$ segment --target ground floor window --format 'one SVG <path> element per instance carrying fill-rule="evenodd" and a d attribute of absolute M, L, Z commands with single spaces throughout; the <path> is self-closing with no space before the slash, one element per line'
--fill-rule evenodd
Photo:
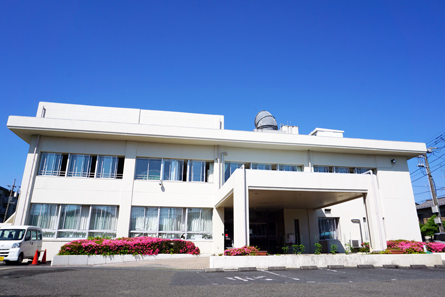
<path fill-rule="evenodd" d="M 37 226 L 43 229 L 43 237 L 48 238 L 81 238 L 94 237 L 98 236 L 116 238 L 118 214 L 118 206 L 112 206 L 67 205 L 45 204 L 32 204 L 29 217 L 29 225 Z"/>
<path fill-rule="evenodd" d="M 338 239 L 338 218 L 318 218 L 319 234 L 319 238 L 320 240 L 333 239 Z"/>
<path fill-rule="evenodd" d="M 209 208 L 182 208 L 132 207 L 130 226 L 130 237 L 147 236 L 165 238 L 178 239 L 203 240 L 212 239 L 212 219 L 213 209 Z"/>

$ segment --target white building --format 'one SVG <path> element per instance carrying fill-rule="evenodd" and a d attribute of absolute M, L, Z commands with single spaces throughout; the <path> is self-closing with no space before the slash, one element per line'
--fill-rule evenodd
<path fill-rule="evenodd" d="M 40 102 L 36 117 L 9 116 L 7 127 L 30 145 L 21 185 L 22 193 L 15 216 L 15 224 L 31 224 L 41 226 L 45 232 L 44 248 L 48 249 L 49 257 L 57 253 L 61 245 L 74 239 L 100 235 L 118 237 L 147 235 L 168 238 L 188 238 L 199 246 L 202 253 L 219 254 L 228 246 L 256 245 L 272 253 L 282 253 L 281 247 L 295 243 L 304 243 L 307 252 L 313 252 L 315 243 L 320 242 L 326 248 L 335 242 L 341 252 L 346 244 L 369 241 L 374 250 L 386 249 L 386 240 L 395 239 L 421 240 L 407 160 L 425 152 L 425 144 L 402 142 L 343 138 L 343 131 L 316 128 L 310 135 L 299 135 L 297 127 L 284 126 L 279 130 L 232 131 L 224 129 L 224 116 L 118 108 L 100 107 Z"/>

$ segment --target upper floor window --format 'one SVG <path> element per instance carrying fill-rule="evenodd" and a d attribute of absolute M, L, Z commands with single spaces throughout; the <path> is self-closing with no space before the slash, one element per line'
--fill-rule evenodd
<path fill-rule="evenodd" d="M 88 177 L 90 176 L 90 172 L 92 165 L 92 157 L 89 155 L 84 155 L 70 154 L 68 164 L 69 164 L 68 169 L 67 176 L 84 177 Z"/>
<path fill-rule="evenodd" d="M 373 171 L 375 170 L 368 168 L 358 168 L 350 167 L 330 166 L 319 166 L 317 165 L 312 168 L 314 168 L 314 172 L 318 172 L 335 173 L 343 173 L 360 174 L 364 173 L 370 170 Z"/>
<path fill-rule="evenodd" d="M 164 159 L 163 166 L 163 180 L 168 180 L 181 181 L 184 179 L 184 175 L 183 171 L 184 167 L 184 161 L 182 160 L 168 159 Z"/>
<path fill-rule="evenodd" d="M 61 175 L 62 165 L 62 154 L 56 153 L 41 153 L 41 158 L 39 170 L 38 174 L 41 175 L 46 175 L 59 176 Z"/>
<path fill-rule="evenodd" d="M 224 181 L 227 181 L 232 174 L 233 174 L 236 169 L 241 168 L 244 164 L 245 163 L 233 162 L 225 162 L 224 167 Z"/>
<path fill-rule="evenodd" d="M 124 158 L 115 156 L 96 156 L 77 154 L 41 153 L 41 156 L 38 175 L 45 175 L 61 176 L 74 177 L 116 178 L 121 179 L 123 174 Z"/>
<path fill-rule="evenodd" d="M 277 170 L 280 171 L 296 171 L 301 172 L 302 170 L 302 166 L 292 165 L 282 164 L 278 164 L 277 166 Z"/>
<path fill-rule="evenodd" d="M 272 170 L 272 168 L 271 164 L 252 163 L 251 164 L 251 169 L 258 170 Z"/>
<path fill-rule="evenodd" d="M 204 161 L 192 160 L 163 159 L 143 158 L 137 158 L 136 162 L 135 179 L 140 180 L 160 180 L 185 181 L 189 181 L 193 182 L 197 181 L 204 182 L 213 182 L 213 163 Z"/>
<path fill-rule="evenodd" d="M 96 177 L 99 178 L 116 178 L 117 176 L 118 164 L 118 158 L 115 156 L 100 156 L 98 157 L 97 166 Z"/>

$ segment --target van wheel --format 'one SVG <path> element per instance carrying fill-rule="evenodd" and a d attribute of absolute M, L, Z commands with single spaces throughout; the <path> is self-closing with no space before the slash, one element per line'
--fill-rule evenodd
<path fill-rule="evenodd" d="M 16 262 L 17 265 L 21 264 L 23 260 L 23 253 L 20 253 L 18 257 L 18 260 Z"/>

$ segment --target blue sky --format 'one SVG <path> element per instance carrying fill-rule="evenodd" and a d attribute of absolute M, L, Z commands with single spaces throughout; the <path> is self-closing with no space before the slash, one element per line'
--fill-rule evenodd
<path fill-rule="evenodd" d="M 307 134 L 316 127 L 345 130 L 345 137 L 424 142 L 429 141 L 445 129 L 443 122 L 445 99 L 445 1 L 173 1 L 0 1 L 0 92 L 1 108 L 0 186 L 10 185 L 15 177 L 20 184 L 28 145 L 7 129 L 6 124 L 9 115 L 34 116 L 39 101 L 217 114 L 225 115 L 225 129 L 252 130 L 255 114 L 264 109 L 270 111 L 280 123 L 288 123 L 299 126 L 301 134 Z M 445 186 L 444 167 L 434 172 L 438 189 Z M 415 182 L 414 193 L 428 191 L 426 178 Z M 418 201 L 429 198 L 429 193 L 415 195 Z M 414 172 L 417 160 L 409 163 Z"/>

